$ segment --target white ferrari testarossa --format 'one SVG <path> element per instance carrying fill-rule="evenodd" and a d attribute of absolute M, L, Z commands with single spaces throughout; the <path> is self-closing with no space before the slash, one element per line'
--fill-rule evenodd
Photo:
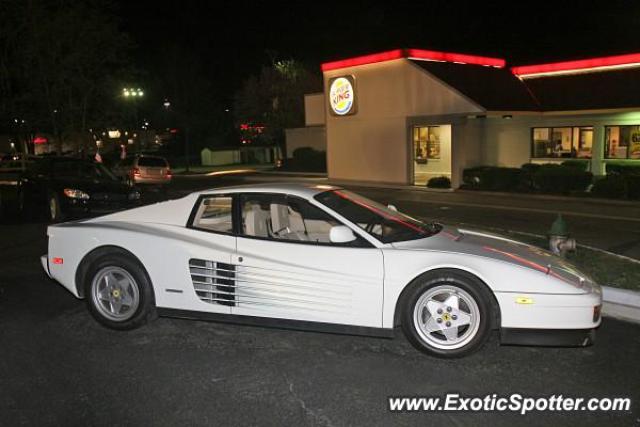
<path fill-rule="evenodd" d="M 600 321 L 601 288 L 563 259 L 541 249 L 492 234 L 423 222 L 339 187 L 304 184 L 273 184 L 222 188 L 194 193 L 186 197 L 87 220 L 49 226 L 48 254 L 41 257 L 46 273 L 78 297 L 86 299 L 91 314 L 102 324 L 115 329 L 130 329 L 140 326 L 158 314 L 329 332 L 390 336 L 399 324 L 414 347 L 440 357 L 463 356 L 481 347 L 493 330 L 499 330 L 502 343 L 530 345 L 581 346 L 591 344 Z"/>

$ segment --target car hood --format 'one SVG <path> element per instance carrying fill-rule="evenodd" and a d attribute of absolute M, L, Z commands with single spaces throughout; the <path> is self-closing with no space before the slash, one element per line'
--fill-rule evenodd
<path fill-rule="evenodd" d="M 131 187 L 119 181 L 96 180 L 84 179 L 71 179 L 67 180 L 61 180 L 57 182 L 58 186 L 62 188 L 70 188 L 84 191 L 90 194 L 95 193 L 108 193 L 127 194 L 132 191 Z"/>
<path fill-rule="evenodd" d="M 402 242 L 393 243 L 393 248 L 408 250 L 430 250 L 461 253 L 493 259 L 536 270 L 570 284 L 585 292 L 589 292 L 598 286 L 588 275 L 581 272 L 568 261 L 546 250 L 496 234 L 481 231 L 451 227 L 444 227 L 439 233 L 428 238 Z"/>

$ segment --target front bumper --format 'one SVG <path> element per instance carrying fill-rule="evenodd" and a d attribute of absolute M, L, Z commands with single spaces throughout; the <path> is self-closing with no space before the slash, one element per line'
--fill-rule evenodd
<path fill-rule="evenodd" d="M 506 328 L 502 328 L 500 334 L 501 344 L 511 345 L 534 346 L 565 347 L 585 347 L 594 344 L 595 340 L 595 329 L 532 329 Z"/>
<path fill-rule="evenodd" d="M 49 268 L 48 260 L 48 256 L 47 254 L 40 256 L 41 264 L 46 273 L 49 278 L 52 278 Z"/>
<path fill-rule="evenodd" d="M 499 292 L 495 293 L 500 309 L 501 327 L 507 329 L 559 330 L 585 330 L 597 328 L 600 323 L 600 316 L 595 316 L 595 310 L 602 305 L 602 295 L 599 291 L 580 294 L 548 294 Z"/>

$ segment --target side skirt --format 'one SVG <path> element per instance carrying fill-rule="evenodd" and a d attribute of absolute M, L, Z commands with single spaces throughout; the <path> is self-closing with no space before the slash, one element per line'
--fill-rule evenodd
<path fill-rule="evenodd" d="M 196 320 L 202 320 L 226 323 L 283 329 L 327 333 L 345 335 L 365 336 L 387 338 L 394 338 L 394 330 L 390 329 L 347 325 L 308 321 L 261 317 L 215 313 L 193 311 L 167 308 L 157 308 L 158 315 L 162 316 Z"/>

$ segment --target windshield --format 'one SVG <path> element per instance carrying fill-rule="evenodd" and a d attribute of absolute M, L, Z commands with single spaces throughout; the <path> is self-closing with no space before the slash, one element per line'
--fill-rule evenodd
<path fill-rule="evenodd" d="M 107 168 L 101 164 L 96 163 L 72 160 L 67 161 L 56 161 L 53 165 L 53 175 L 57 177 L 74 178 L 95 179 L 103 181 L 118 181 L 118 178 Z"/>
<path fill-rule="evenodd" d="M 441 225 L 434 223 L 426 223 L 391 209 L 381 204 L 349 191 L 345 190 L 332 190 L 315 195 L 315 199 L 357 225 L 368 233 L 384 243 L 391 243 L 428 237 L 437 233 L 442 229 Z"/>

